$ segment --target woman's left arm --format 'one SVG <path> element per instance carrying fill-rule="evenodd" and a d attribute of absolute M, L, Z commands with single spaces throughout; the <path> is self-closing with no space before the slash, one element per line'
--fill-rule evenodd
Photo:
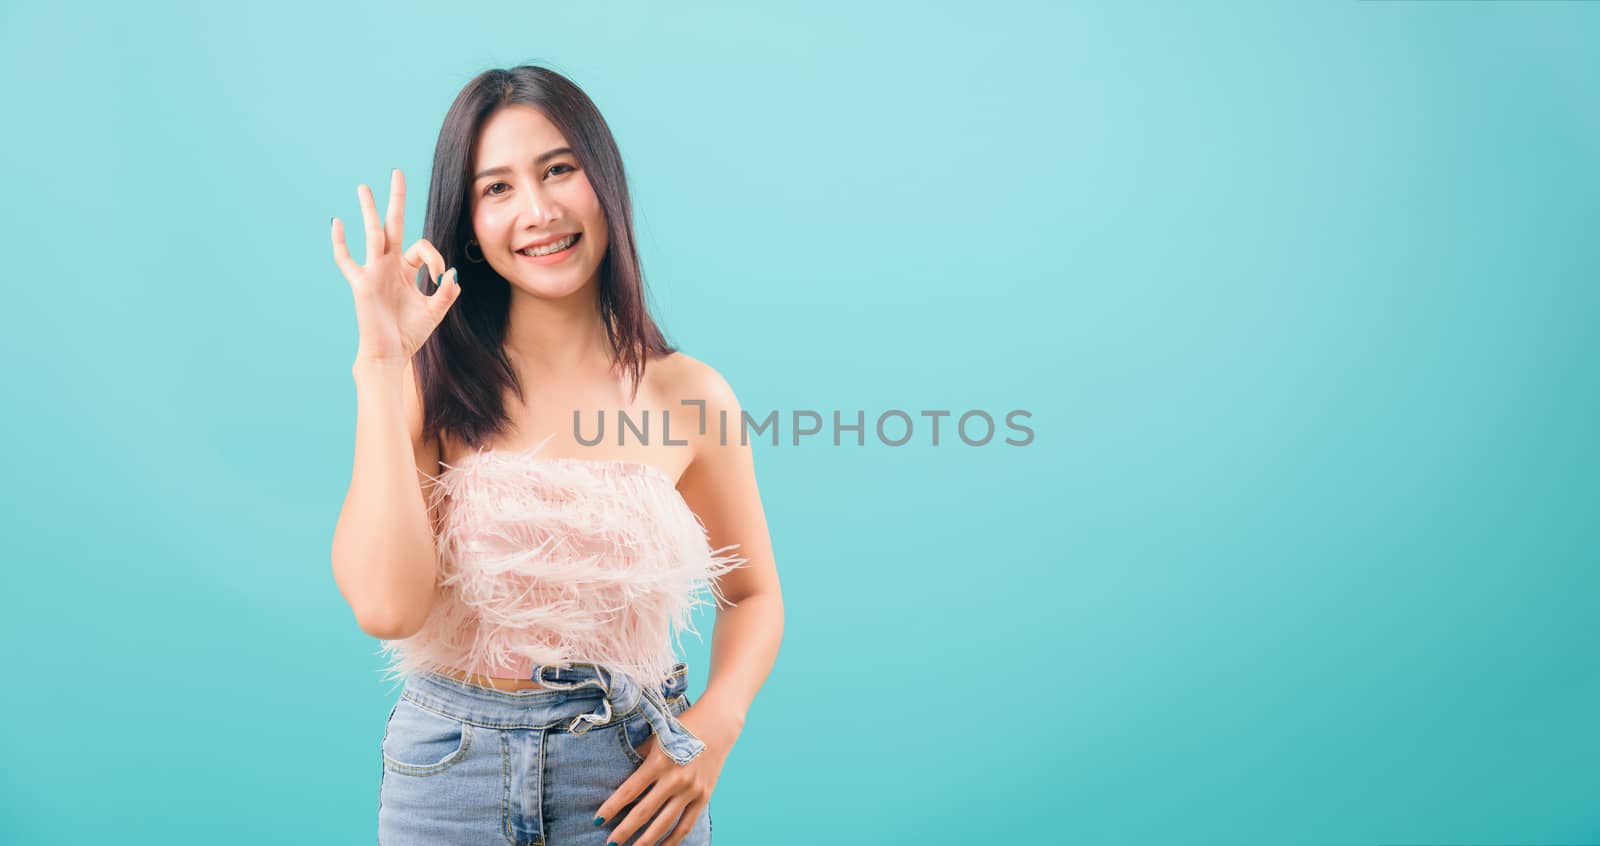
<path fill-rule="evenodd" d="M 752 449 L 741 436 L 742 410 L 730 386 L 709 367 L 699 381 L 705 401 L 705 433 L 695 435 L 694 459 L 679 482 L 679 490 L 706 527 L 712 549 L 738 544 L 734 551 L 747 561 L 718 579 L 718 589 L 732 606 L 717 608 L 706 689 L 692 707 L 721 724 L 718 731 L 730 746 L 742 729 L 748 710 L 775 662 L 784 627 L 784 609 L 772 545 L 757 482 Z M 694 407 L 682 406 L 688 417 L 693 418 Z M 724 418 L 728 432 L 721 431 Z"/>
<path fill-rule="evenodd" d="M 713 369 L 694 361 L 683 396 L 696 404 L 670 409 L 675 439 L 686 431 L 694 452 L 692 461 L 677 485 L 680 493 L 705 526 L 712 549 L 738 545 L 733 551 L 747 560 L 718 579 L 717 588 L 729 605 L 717 609 L 707 687 L 698 699 L 678 716 L 679 721 L 706 744 L 706 749 L 687 765 L 677 765 L 650 739 L 640 751 L 645 761 L 602 806 L 596 824 L 635 799 L 641 800 L 616 826 L 611 840 L 624 844 L 638 831 L 640 843 L 677 844 L 687 834 L 708 802 L 727 756 L 742 731 L 748 711 L 775 662 L 783 631 L 784 611 L 770 537 L 756 480 L 752 450 L 741 435 L 742 412 L 731 388 Z M 696 405 L 704 399 L 703 418 Z"/>

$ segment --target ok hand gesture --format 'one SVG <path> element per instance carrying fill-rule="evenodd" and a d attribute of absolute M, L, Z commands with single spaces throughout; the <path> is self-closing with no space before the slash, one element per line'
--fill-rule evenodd
<path fill-rule="evenodd" d="M 440 323 L 461 292 L 454 267 L 447 272 L 442 254 L 426 239 L 419 239 L 402 252 L 405 198 L 404 176 L 399 169 L 393 170 L 386 217 L 380 226 L 371 189 L 363 183 L 357 187 L 365 226 L 366 262 L 360 266 L 353 260 L 346 245 L 342 222 L 334 217 L 331 236 L 335 262 L 350 285 L 354 296 L 359 333 L 358 359 L 402 364 L 410 360 Z M 425 262 L 440 287 L 432 296 L 422 293 L 415 282 L 416 274 Z"/>

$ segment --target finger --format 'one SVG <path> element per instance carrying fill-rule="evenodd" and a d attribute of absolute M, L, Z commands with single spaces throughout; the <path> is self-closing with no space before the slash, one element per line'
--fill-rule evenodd
<path fill-rule="evenodd" d="M 656 844 L 679 819 L 687 801 L 676 795 L 663 804 L 651 823 L 643 832 L 637 842 L 643 844 Z"/>
<path fill-rule="evenodd" d="M 440 283 L 440 277 L 448 268 L 441 252 L 426 239 L 419 239 L 406 250 L 402 257 L 402 270 L 408 280 L 414 282 L 417 272 L 425 263 L 429 269 L 428 279 L 436 285 Z"/>
<path fill-rule="evenodd" d="M 405 206 L 405 186 L 403 176 L 397 167 L 392 172 L 385 227 L 386 244 L 403 245 L 403 225 Z"/>
<path fill-rule="evenodd" d="M 689 804 L 682 814 L 677 825 L 662 846 L 677 846 L 684 839 L 697 823 L 704 809 L 708 804 L 708 800 L 702 799 Z"/>
<path fill-rule="evenodd" d="M 363 183 L 358 186 L 358 198 L 361 204 L 366 236 L 366 264 L 370 265 L 386 251 L 386 243 L 384 234 L 378 219 L 374 198 L 369 187 Z"/>
<path fill-rule="evenodd" d="M 334 261 L 348 281 L 353 285 L 355 280 L 359 275 L 360 267 L 353 259 L 350 254 L 346 242 L 342 222 L 335 217 L 331 223 L 331 235 Z"/>
<path fill-rule="evenodd" d="M 612 831 L 609 840 L 620 844 L 625 843 L 640 829 L 656 817 L 658 809 L 670 798 L 661 784 L 656 781 L 641 795 L 632 809 Z M 649 839 L 641 839 L 639 843 L 654 843 Z"/>
<path fill-rule="evenodd" d="M 461 289 L 456 279 L 456 271 L 453 267 L 444 275 L 444 279 L 439 288 L 430 298 L 430 305 L 435 309 L 437 320 L 442 320 L 444 316 L 459 297 Z"/>
<path fill-rule="evenodd" d="M 642 766 L 622 782 L 596 811 L 596 817 L 600 819 L 602 824 L 609 821 L 613 821 L 613 817 L 635 800 L 651 785 L 654 777 L 647 773 L 646 768 Z"/>

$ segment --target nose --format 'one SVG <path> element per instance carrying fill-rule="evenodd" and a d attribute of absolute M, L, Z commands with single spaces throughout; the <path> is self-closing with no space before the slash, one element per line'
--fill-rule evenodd
<path fill-rule="evenodd" d="M 542 227 L 559 218 L 558 210 L 555 203 L 552 199 L 538 191 L 527 192 L 527 206 L 524 210 L 527 224 L 532 227 Z"/>

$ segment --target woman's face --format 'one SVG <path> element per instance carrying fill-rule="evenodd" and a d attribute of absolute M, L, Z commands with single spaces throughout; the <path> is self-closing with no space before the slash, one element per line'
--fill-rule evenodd
<path fill-rule="evenodd" d="M 473 165 L 470 204 L 473 230 L 486 262 L 518 289 L 543 298 L 562 298 L 580 290 L 595 278 L 608 244 L 607 224 L 597 196 L 562 134 L 541 112 L 528 106 L 514 105 L 499 110 L 483 125 Z M 551 241 L 575 234 L 579 237 L 570 248 L 543 257 L 519 254 L 518 249 L 547 250 Z"/>

